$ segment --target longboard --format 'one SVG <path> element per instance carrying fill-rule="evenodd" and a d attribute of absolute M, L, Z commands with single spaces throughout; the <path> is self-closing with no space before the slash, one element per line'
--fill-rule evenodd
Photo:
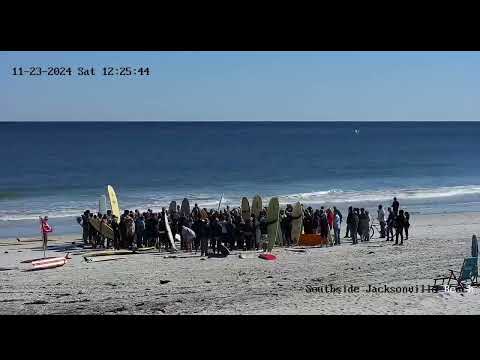
<path fill-rule="evenodd" d="M 103 236 L 111 240 L 115 239 L 114 238 L 114 232 L 112 228 L 107 224 L 106 223 L 102 223 L 100 219 L 96 218 L 91 218 L 90 217 L 89 222 L 97 232 L 98 232 Z"/>
<path fill-rule="evenodd" d="M 256 194 L 252 201 L 251 211 L 255 216 L 258 219 L 260 213 L 262 209 L 262 200 L 260 196 Z"/>
<path fill-rule="evenodd" d="M 65 264 L 69 258 L 69 254 L 65 255 L 66 256 L 39 260 L 33 261 L 32 264 L 33 268 L 29 271 L 48 269 L 58 267 L 65 265 Z"/>
<path fill-rule="evenodd" d="M 247 221 L 250 217 L 251 214 L 250 209 L 250 205 L 248 199 L 245 197 L 243 197 L 241 201 L 241 216 L 244 221 Z"/>
<path fill-rule="evenodd" d="M 181 213 L 184 217 L 189 218 L 190 214 L 190 206 L 189 202 L 187 198 L 184 198 L 181 205 Z"/>
<path fill-rule="evenodd" d="M 104 251 L 96 251 L 83 254 L 83 257 L 96 257 L 101 256 L 120 255 L 125 255 L 134 254 L 136 253 L 130 250 L 106 250 Z"/>
<path fill-rule="evenodd" d="M 267 213 L 267 222 L 269 223 L 267 227 L 268 233 L 268 239 L 267 252 L 271 252 L 279 236 L 279 201 L 277 197 L 274 197 L 270 199 L 268 208 Z"/>
<path fill-rule="evenodd" d="M 303 222 L 303 210 L 302 205 L 298 202 L 294 204 L 292 214 L 293 219 L 292 222 L 291 238 L 294 245 L 298 244 L 299 238 L 302 230 Z M 294 218 L 299 217 L 298 220 Z"/>
<path fill-rule="evenodd" d="M 177 206 L 176 201 L 171 201 L 169 205 L 169 213 L 171 214 L 175 212 L 176 212 L 176 210 Z"/>
<path fill-rule="evenodd" d="M 172 247 L 172 249 L 177 250 L 175 244 L 171 229 L 169 224 L 167 215 L 166 212 L 164 216 L 165 226 L 167 231 L 167 235 L 170 243 Z"/>
<path fill-rule="evenodd" d="M 116 194 L 112 186 L 108 184 L 107 189 L 108 193 L 111 207 L 112 213 L 114 215 L 117 217 L 117 221 L 120 221 L 120 210 Z"/>

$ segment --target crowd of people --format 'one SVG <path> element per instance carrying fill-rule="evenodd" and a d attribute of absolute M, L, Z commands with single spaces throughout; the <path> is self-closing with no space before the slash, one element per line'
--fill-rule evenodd
<path fill-rule="evenodd" d="M 120 249 L 150 247 L 172 249 L 165 222 L 166 217 L 174 239 L 179 237 L 181 250 L 200 252 L 202 256 L 207 255 L 210 251 L 214 254 L 219 254 L 222 247 L 232 250 L 265 250 L 268 239 L 268 231 L 267 208 L 262 209 L 257 217 L 253 214 L 244 218 L 240 208 L 230 209 L 229 205 L 223 211 L 212 209 L 200 209 L 197 203 L 189 213 L 184 213 L 178 205 L 176 209 L 169 210 L 162 208 L 161 212 L 155 212 L 150 209 L 144 212 L 125 210 L 118 220 L 109 209 L 106 214 L 95 214 L 87 210 L 77 219 L 83 230 L 83 242 L 98 247 Z M 303 233 L 308 234 L 318 234 L 327 239 L 330 245 L 341 245 L 340 231 L 343 221 L 343 215 L 336 207 L 324 209 L 323 205 L 320 209 L 306 208 L 303 212 Z M 395 197 L 392 206 L 388 207 L 386 215 L 382 205 L 378 206 L 377 217 L 380 227 L 380 238 L 387 238 L 387 241 L 393 241 L 395 236 L 395 246 L 401 238 L 400 246 L 408 236 L 410 214 L 399 209 L 399 203 Z M 370 240 L 370 229 L 372 220 L 368 211 L 363 208 L 354 208 L 350 206 L 348 210 L 345 238 L 351 238 L 353 244 L 358 244 L 358 238 L 362 242 Z M 278 245 L 288 247 L 294 245 L 292 238 L 292 222 L 300 217 L 293 216 L 293 207 L 287 204 L 286 209 L 280 210 L 279 225 L 280 231 Z M 90 222 L 90 218 L 98 219 L 112 228 L 114 234 L 113 239 L 106 238 L 96 231 Z"/>

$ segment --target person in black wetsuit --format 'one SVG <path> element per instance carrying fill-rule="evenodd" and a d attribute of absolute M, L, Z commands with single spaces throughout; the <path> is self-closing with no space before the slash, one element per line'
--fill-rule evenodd
<path fill-rule="evenodd" d="M 304 211 L 303 226 L 305 235 L 306 234 L 312 234 L 314 233 L 313 226 L 313 221 L 311 213 L 308 208 L 307 210 Z"/>
<path fill-rule="evenodd" d="M 398 214 L 400 204 L 399 203 L 396 197 L 393 198 L 392 208 L 395 216 L 399 215 Z"/>
<path fill-rule="evenodd" d="M 115 250 L 119 250 L 120 248 L 120 231 L 117 217 L 114 215 L 112 215 L 112 220 L 110 225 L 112 228 L 114 233 L 113 246 Z"/>
<path fill-rule="evenodd" d="M 353 207 L 351 206 L 348 208 L 347 223 L 345 237 L 345 238 L 349 238 L 351 234 L 350 228 L 351 228 L 352 219 L 353 213 Z"/>
<path fill-rule="evenodd" d="M 400 245 L 403 245 L 403 239 L 404 241 L 403 233 L 403 229 L 404 231 L 406 221 L 403 210 L 400 210 L 398 216 L 397 215 L 395 221 L 396 239 L 394 245 L 398 245 L 398 240 L 399 236 L 401 237 L 401 241 Z"/>
<path fill-rule="evenodd" d="M 390 207 L 387 210 L 388 214 L 387 221 L 387 228 L 386 241 L 393 241 L 393 230 L 395 223 L 395 215 Z"/>
<path fill-rule="evenodd" d="M 326 239 L 328 238 L 329 231 L 329 227 L 328 220 L 326 213 L 322 210 L 318 213 L 320 214 L 319 220 L 320 224 L 320 235 Z"/>
<path fill-rule="evenodd" d="M 359 215 L 359 209 L 355 208 L 352 213 L 352 215 L 350 227 L 350 234 L 352 239 L 352 243 L 353 245 L 358 244 L 358 239 L 357 237 L 359 224 L 360 220 Z"/>
<path fill-rule="evenodd" d="M 284 218 L 285 224 L 285 230 L 284 237 L 285 243 L 284 241 L 284 246 L 290 247 L 292 244 L 292 239 L 291 235 L 292 231 L 292 220 L 293 222 L 292 210 L 291 206 L 287 207 L 287 211 L 285 213 L 285 220 Z"/>
<path fill-rule="evenodd" d="M 409 219 L 410 221 L 410 216 L 409 212 L 405 212 L 405 229 L 404 227 L 405 233 L 405 240 L 408 240 L 409 234 L 409 230 L 410 224 Z"/>
<path fill-rule="evenodd" d="M 198 225 L 198 231 L 197 236 L 200 240 L 200 246 L 201 256 L 207 256 L 208 254 L 208 240 L 210 236 L 210 225 L 207 219 L 202 219 L 204 220 L 200 220 L 200 222 Z"/>

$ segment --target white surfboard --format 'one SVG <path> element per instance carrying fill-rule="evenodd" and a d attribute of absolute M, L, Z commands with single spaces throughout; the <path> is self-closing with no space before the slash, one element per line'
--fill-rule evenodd
<path fill-rule="evenodd" d="M 167 235 L 169 240 L 172 247 L 172 249 L 177 250 L 175 244 L 171 229 L 169 224 L 167 215 L 166 212 L 164 216 L 165 226 L 167 231 Z"/>

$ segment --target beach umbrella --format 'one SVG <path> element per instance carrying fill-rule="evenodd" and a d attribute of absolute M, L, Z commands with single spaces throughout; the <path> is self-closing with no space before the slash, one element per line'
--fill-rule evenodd
<path fill-rule="evenodd" d="M 476 235 L 473 235 L 472 238 L 472 245 L 471 249 L 472 257 L 478 257 L 478 243 Z"/>

